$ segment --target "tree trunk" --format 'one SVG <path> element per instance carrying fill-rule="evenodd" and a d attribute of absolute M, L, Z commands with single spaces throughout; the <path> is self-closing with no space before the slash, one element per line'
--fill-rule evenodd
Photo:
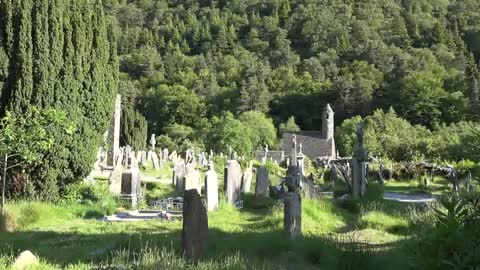
<path fill-rule="evenodd" d="M 5 212 L 5 197 L 6 181 L 7 169 L 7 165 L 8 157 L 6 153 L 4 157 L 3 169 L 2 182 L 2 189 L 1 206 L 1 213 L 4 214 Z"/>

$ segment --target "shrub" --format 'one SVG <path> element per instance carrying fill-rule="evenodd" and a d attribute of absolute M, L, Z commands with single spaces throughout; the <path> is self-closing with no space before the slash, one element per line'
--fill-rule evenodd
<path fill-rule="evenodd" d="M 480 264 L 480 196 L 477 192 L 476 194 L 456 195 L 450 195 L 442 197 L 438 201 L 438 206 L 433 208 L 435 226 L 421 237 L 417 245 L 414 249 L 417 256 L 417 262 L 419 266 L 425 269 L 473 269 Z"/>
<path fill-rule="evenodd" d="M 64 202 L 69 204 L 74 203 L 85 205 L 96 205 L 96 215 L 91 212 L 83 214 L 86 217 L 91 217 L 112 214 L 115 210 L 118 207 L 119 203 L 116 198 L 112 196 L 107 187 L 98 184 L 94 185 L 84 182 L 78 182 L 80 183 L 73 184 L 67 187 L 66 192 L 64 198 Z"/>

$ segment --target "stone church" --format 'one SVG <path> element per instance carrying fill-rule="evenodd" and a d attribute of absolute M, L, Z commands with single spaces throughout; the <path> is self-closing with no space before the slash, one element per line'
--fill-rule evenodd
<path fill-rule="evenodd" d="M 286 153 L 290 153 L 292 148 L 292 142 L 295 134 L 296 137 L 297 145 L 303 144 L 303 154 L 307 156 L 312 160 L 316 160 L 318 158 L 336 158 L 336 150 L 334 138 L 334 113 L 330 105 L 328 103 L 322 112 L 322 127 L 321 131 L 312 131 L 284 132 L 282 140 L 282 150 Z"/>
<path fill-rule="evenodd" d="M 267 151 L 266 155 L 267 159 L 275 160 L 279 163 L 284 161 L 288 156 L 289 158 L 292 151 L 292 144 L 294 137 L 296 137 L 297 147 L 301 144 L 302 146 L 302 153 L 313 161 L 317 160 L 319 158 L 323 159 L 336 158 L 336 150 L 334 138 L 334 113 L 330 105 L 327 104 L 322 113 L 322 128 L 319 132 L 315 130 L 311 131 L 286 131 L 283 135 L 281 142 L 281 149 L 278 151 Z M 265 150 L 261 151 L 256 151 L 256 157 L 258 161 L 265 157 Z"/>

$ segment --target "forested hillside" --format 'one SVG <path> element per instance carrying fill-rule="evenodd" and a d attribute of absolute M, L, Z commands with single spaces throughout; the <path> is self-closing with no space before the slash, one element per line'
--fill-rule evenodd
<path fill-rule="evenodd" d="M 321 125 L 321 111 L 327 102 L 331 103 L 336 113 L 337 124 L 354 115 L 370 115 L 376 108 L 386 109 L 393 108 L 399 116 L 415 124 L 420 124 L 432 129 L 439 124 L 476 119 L 479 113 L 480 2 L 475 0 L 392 0 L 370 1 L 336 0 L 269 0 L 195 1 L 191 0 L 161 1 L 150 0 L 134 1 L 105 0 L 104 4 L 107 12 L 117 24 L 121 75 L 120 92 L 128 98 L 128 103 L 140 111 L 148 120 L 149 132 L 176 137 L 174 130 L 197 129 L 205 124 L 204 119 L 228 110 L 235 115 L 252 110 L 268 113 L 278 125 L 293 115 L 301 129 L 318 129 Z"/>

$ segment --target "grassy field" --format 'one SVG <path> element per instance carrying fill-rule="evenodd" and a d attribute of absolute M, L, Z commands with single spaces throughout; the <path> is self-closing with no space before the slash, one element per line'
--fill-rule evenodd
<path fill-rule="evenodd" d="M 269 201 L 258 204 L 252 194 L 244 194 L 245 208 L 240 210 L 222 202 L 218 210 L 208 214 L 209 234 L 208 253 L 203 261 L 195 265 L 190 265 L 183 260 L 181 252 L 181 221 L 155 221 L 128 223 L 109 223 L 98 220 L 102 201 L 93 204 L 67 203 L 55 205 L 37 202 L 12 202 L 8 204 L 8 211 L 14 218 L 17 229 L 13 232 L 0 232 L 0 269 L 5 269 L 19 252 L 30 249 L 43 261 L 37 269 L 249 269 L 382 269 L 406 269 L 412 262 L 411 246 L 415 244 L 415 235 L 419 229 L 414 218 L 424 213 L 424 208 L 393 201 L 385 201 L 380 197 L 384 188 L 371 183 L 369 196 L 362 200 L 335 201 L 329 198 L 302 201 L 302 227 L 304 236 L 302 240 L 290 241 L 283 233 L 283 206 L 277 202 Z M 171 185 L 148 182 L 145 186 L 146 197 L 152 198 L 176 195 Z M 415 186 L 390 182 L 385 190 L 414 190 Z M 106 185 L 99 180 L 99 185 Z"/>

